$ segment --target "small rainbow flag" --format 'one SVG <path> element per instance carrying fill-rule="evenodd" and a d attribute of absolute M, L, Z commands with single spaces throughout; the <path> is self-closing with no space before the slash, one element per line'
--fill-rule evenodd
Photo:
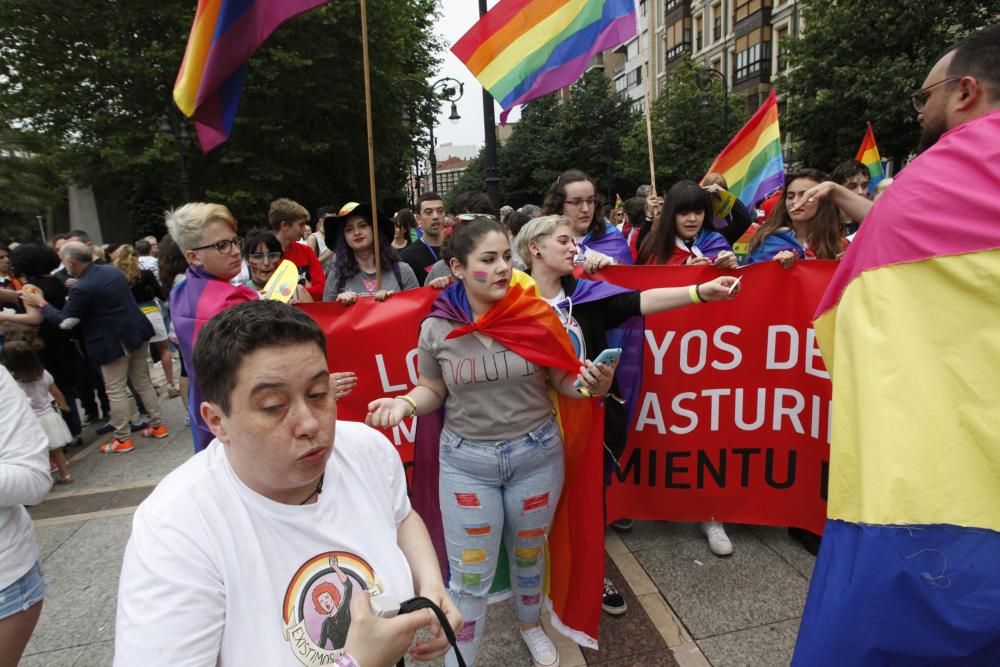
<path fill-rule="evenodd" d="M 749 208 L 783 185 L 784 175 L 784 166 L 780 138 L 776 94 L 773 90 L 768 98 L 715 159 L 708 171 L 722 173 L 728 185 L 728 191 L 734 194 Z"/>
<path fill-rule="evenodd" d="M 868 189 L 869 193 L 873 192 L 876 186 L 885 176 L 878 148 L 875 139 L 872 126 L 868 120 L 866 132 L 856 155 L 856 159 L 864 164 L 868 169 L 871 176 Z"/>
<path fill-rule="evenodd" d="M 622 199 L 619 194 L 616 193 L 616 197 L 614 207 L 616 209 L 622 209 L 624 208 L 624 204 Z"/>
<path fill-rule="evenodd" d="M 186 117 L 194 117 L 196 130 L 203 152 L 209 152 L 228 139 L 238 107 L 249 58 L 277 27 L 292 17 L 326 3 L 329 0 L 199 0 L 194 21 L 185 53 L 173 90 L 174 101 Z"/>
<path fill-rule="evenodd" d="M 514 107 L 570 85 L 583 74 L 592 56 L 604 50 L 619 46 L 637 34 L 634 0 L 502 0 L 483 16 L 451 49 L 502 107 L 501 122 L 505 122 L 507 114 Z"/>

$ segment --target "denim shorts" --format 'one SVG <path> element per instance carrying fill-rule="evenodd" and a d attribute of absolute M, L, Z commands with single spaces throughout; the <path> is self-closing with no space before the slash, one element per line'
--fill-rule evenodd
<path fill-rule="evenodd" d="M 26 610 L 42 600 L 47 590 L 47 586 L 42 574 L 40 563 L 36 561 L 29 571 L 16 581 L 0 592 L 0 620 Z"/>

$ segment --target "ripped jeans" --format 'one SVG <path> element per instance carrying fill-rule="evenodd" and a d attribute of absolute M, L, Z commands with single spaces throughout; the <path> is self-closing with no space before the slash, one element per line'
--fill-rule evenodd
<path fill-rule="evenodd" d="M 458 645 L 467 664 L 472 667 L 485 624 L 487 598 L 494 578 L 502 537 L 510 564 L 510 578 L 519 622 L 535 625 L 539 620 L 545 564 L 545 543 L 560 495 L 564 478 L 563 444 L 555 418 L 551 418 L 524 436 L 498 442 L 471 441 L 462 438 L 446 428 L 442 430 L 440 453 L 440 501 L 450 572 L 450 592 L 464 619 L 464 625 L 457 633 Z M 446 665 L 456 665 L 452 650 L 446 658 Z"/>

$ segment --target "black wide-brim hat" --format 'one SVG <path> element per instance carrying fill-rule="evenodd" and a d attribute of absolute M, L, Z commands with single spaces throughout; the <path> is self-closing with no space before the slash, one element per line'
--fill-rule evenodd
<path fill-rule="evenodd" d="M 324 223 L 324 228 L 327 239 L 333 238 L 337 244 L 345 241 L 343 230 L 347 220 L 353 216 L 361 216 L 372 224 L 372 208 L 370 203 L 366 202 L 359 203 L 349 202 L 342 207 L 336 216 L 327 217 Z M 385 237 L 391 241 L 394 237 L 395 229 L 393 221 L 378 209 L 376 213 L 379 238 Z"/>

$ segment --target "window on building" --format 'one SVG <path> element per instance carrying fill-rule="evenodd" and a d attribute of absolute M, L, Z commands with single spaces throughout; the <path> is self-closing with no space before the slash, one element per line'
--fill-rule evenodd
<path fill-rule="evenodd" d="M 647 15 L 647 11 L 646 0 L 640 0 L 639 2 L 640 16 L 644 17 Z"/>
<path fill-rule="evenodd" d="M 788 25 L 778 28 L 776 36 L 777 47 L 777 52 L 776 71 L 780 73 L 785 71 L 787 68 L 787 56 L 785 40 L 788 35 Z"/>
<path fill-rule="evenodd" d="M 753 76 L 769 76 L 771 68 L 771 30 L 768 25 L 754 30 L 736 40 L 736 53 L 733 76 L 736 83 Z"/>
<path fill-rule="evenodd" d="M 711 9 L 713 25 L 713 31 L 712 35 L 713 41 L 717 42 L 721 40 L 723 35 L 723 20 L 721 3 L 717 3 L 712 5 Z"/>
<path fill-rule="evenodd" d="M 695 43 L 694 50 L 697 52 L 701 51 L 703 47 L 703 15 L 698 15 L 695 19 Z"/>
<path fill-rule="evenodd" d="M 672 24 L 666 28 L 666 46 L 667 50 L 666 55 L 668 61 L 675 59 L 685 51 L 690 51 L 691 47 L 691 20 L 689 16 Z"/>
<path fill-rule="evenodd" d="M 669 12 L 682 4 L 683 0 L 667 0 L 665 6 L 665 12 Z"/>

